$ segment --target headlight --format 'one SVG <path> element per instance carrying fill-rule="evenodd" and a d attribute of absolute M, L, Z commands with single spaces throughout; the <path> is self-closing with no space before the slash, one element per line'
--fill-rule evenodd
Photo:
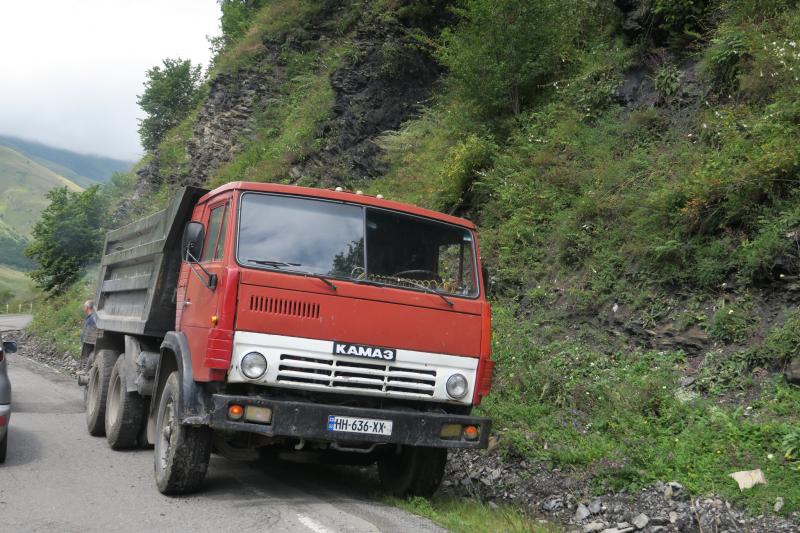
<path fill-rule="evenodd" d="M 462 399 L 468 393 L 468 386 L 467 379 L 461 374 L 456 373 L 450 376 L 446 383 L 446 390 L 449 396 L 455 399 Z"/>
<path fill-rule="evenodd" d="M 264 375 L 267 369 L 267 360 L 261 353 L 255 352 L 249 352 L 242 358 L 240 367 L 243 374 L 250 379 L 257 379 Z"/>

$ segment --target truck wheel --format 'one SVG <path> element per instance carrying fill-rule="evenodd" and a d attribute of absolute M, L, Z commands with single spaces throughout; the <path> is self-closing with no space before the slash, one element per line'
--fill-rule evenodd
<path fill-rule="evenodd" d="M 6 433 L 0 441 L 0 464 L 4 463 L 6 458 L 7 452 L 8 434 L 8 430 L 7 428 Z"/>
<path fill-rule="evenodd" d="M 142 397 L 136 392 L 127 392 L 124 373 L 125 358 L 119 356 L 111 371 L 105 413 L 105 424 L 107 440 L 111 448 L 117 450 L 135 447 L 140 430 L 144 409 Z"/>
<path fill-rule="evenodd" d="M 205 476 L 210 458 L 212 440 L 212 432 L 208 426 L 191 426 L 181 424 L 178 415 L 178 407 L 181 403 L 179 374 L 176 370 L 170 374 L 162 391 L 158 407 L 154 453 L 155 459 L 155 478 L 158 489 L 162 494 L 171 495 L 185 494 L 198 490 Z"/>
<path fill-rule="evenodd" d="M 119 354 L 112 350 L 104 349 L 96 353 L 93 364 L 89 372 L 89 380 L 86 390 L 85 403 L 87 427 L 90 434 L 94 436 L 103 436 L 105 432 L 105 413 L 109 381 L 112 369 Z"/>
<path fill-rule="evenodd" d="M 392 495 L 400 497 L 413 496 L 421 496 L 429 499 L 439 486 L 443 477 L 448 451 L 444 448 L 433 448 L 413 446 L 405 446 L 399 454 L 388 454 L 378 458 L 378 469 L 380 481 L 383 488 Z"/>

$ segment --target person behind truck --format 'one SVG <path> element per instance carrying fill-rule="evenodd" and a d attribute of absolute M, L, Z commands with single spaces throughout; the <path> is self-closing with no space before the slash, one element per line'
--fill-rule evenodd
<path fill-rule="evenodd" d="M 80 338 L 82 347 L 81 352 L 80 369 L 85 372 L 90 355 L 93 351 L 97 336 L 97 326 L 96 328 L 97 317 L 95 311 L 95 305 L 93 300 L 86 300 L 83 305 L 84 314 L 85 316 Z"/>

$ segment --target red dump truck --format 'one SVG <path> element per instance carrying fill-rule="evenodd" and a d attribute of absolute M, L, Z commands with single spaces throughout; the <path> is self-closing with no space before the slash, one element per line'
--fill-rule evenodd
<path fill-rule="evenodd" d="M 196 491 L 203 482 L 212 451 L 239 459 L 296 453 L 361 464 L 377 463 L 381 484 L 393 494 L 431 495 L 442 479 L 448 448 L 486 448 L 491 421 L 469 414 L 490 390 L 492 376 L 490 310 L 486 297 L 486 272 L 481 267 L 474 225 L 467 220 L 359 193 L 237 181 L 210 191 L 184 187 L 165 210 L 107 233 L 99 276 L 96 301 L 98 334 L 85 377 L 86 419 L 90 435 L 105 435 L 112 449 L 154 445 L 156 486 L 164 495 Z"/>

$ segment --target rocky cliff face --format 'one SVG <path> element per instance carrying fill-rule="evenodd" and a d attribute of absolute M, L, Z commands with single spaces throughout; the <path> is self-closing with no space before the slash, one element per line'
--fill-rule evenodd
<path fill-rule="evenodd" d="M 329 117 L 321 127 L 320 141 L 310 154 L 291 162 L 287 180 L 292 181 L 304 177 L 320 184 L 338 183 L 349 178 L 379 178 L 385 170 L 378 138 L 414 116 L 428 99 L 442 71 L 425 46 L 409 44 L 409 28 L 397 22 L 381 24 L 369 20 L 354 30 L 351 37 L 353 52 L 343 66 L 333 72 L 329 79 L 335 98 Z M 288 36 L 284 42 L 262 42 L 258 65 L 232 73 L 218 75 L 209 82 L 208 94 L 193 122 L 190 137 L 184 141 L 185 161 L 177 168 L 166 168 L 158 151 L 139 171 L 138 194 L 155 189 L 165 182 L 172 186 L 208 184 L 219 170 L 239 153 L 256 134 L 255 117 L 260 113 L 268 114 L 277 101 L 277 90 L 286 80 L 286 66 L 281 52 L 285 47 L 301 49 L 328 47 L 335 37 L 325 19 L 315 21 L 310 31 L 311 41 L 300 43 Z"/>

